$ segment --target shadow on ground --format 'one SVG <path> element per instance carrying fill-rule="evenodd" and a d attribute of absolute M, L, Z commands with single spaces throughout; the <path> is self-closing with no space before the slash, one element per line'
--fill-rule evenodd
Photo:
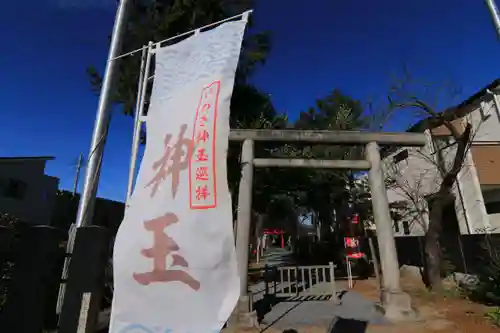
<path fill-rule="evenodd" d="M 354 333 L 362 333 L 366 332 L 368 324 L 367 322 L 350 319 L 345 319 L 339 318 L 327 331 L 327 333 L 347 333 L 345 332 Z M 298 333 L 298 331 L 294 329 L 286 329 L 281 333 Z"/>
<path fill-rule="evenodd" d="M 269 295 L 264 295 L 264 297 L 258 301 L 253 304 L 253 309 L 256 311 L 259 323 L 260 322 L 262 322 L 266 314 L 270 312 L 274 306 L 276 306 L 278 303 L 283 302 L 287 300 L 286 298 L 279 298 L 273 295 L 267 294 Z"/>
<path fill-rule="evenodd" d="M 365 332 L 369 324 L 380 325 L 389 325 L 390 323 L 385 319 L 383 310 L 380 306 L 357 293 L 352 291 L 343 291 L 338 295 L 340 299 L 340 303 L 333 302 L 313 301 L 306 300 L 295 302 L 272 299 L 268 297 L 255 305 L 260 319 L 266 326 L 261 332 L 265 331 L 271 327 L 278 329 L 297 328 L 306 326 L 325 327 L 325 331 L 331 333 L 339 332 L 360 333 Z M 266 314 L 271 308 L 273 308 L 271 312 Z"/>
<path fill-rule="evenodd" d="M 268 287 L 261 291 L 264 293 L 263 297 L 255 302 L 254 301 L 253 308 L 257 313 L 260 323 L 268 313 L 278 304 L 284 302 L 296 304 L 301 304 L 308 301 L 323 301 L 327 302 L 331 300 L 332 294 L 324 294 L 315 296 L 311 295 L 307 295 L 301 296 L 300 291 L 310 289 L 320 283 L 315 276 L 315 279 L 303 281 L 301 280 L 286 286 L 277 284 L 273 284 L 269 281 L 276 281 L 276 272 L 269 272 L 271 276 L 266 276 L 264 278 L 264 283 L 266 283 L 266 277 L 268 278 Z M 296 294 L 298 296 L 276 297 L 276 292 L 282 292 L 284 291 L 288 291 L 292 294 Z M 284 278 L 282 282 L 287 283 L 291 282 Z M 325 279 L 322 283 L 329 283 L 329 279 Z M 274 292 L 268 292 L 271 288 Z M 290 311 L 294 308 L 288 310 Z"/>
<path fill-rule="evenodd" d="M 338 318 L 330 327 L 327 332 L 330 333 L 343 333 L 347 332 L 352 333 L 365 333 L 369 322 L 354 319 L 350 319 Z"/>

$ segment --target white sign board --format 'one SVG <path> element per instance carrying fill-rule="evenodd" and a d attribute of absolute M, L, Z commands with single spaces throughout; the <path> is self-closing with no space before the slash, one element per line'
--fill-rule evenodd
<path fill-rule="evenodd" d="M 114 292 L 110 328 L 110 333 L 218 333 L 236 306 L 240 290 L 233 234 L 231 200 L 228 189 L 226 163 L 229 132 L 230 101 L 233 89 L 235 73 L 247 19 L 236 22 L 229 22 L 209 31 L 199 33 L 177 44 L 155 50 L 156 60 L 155 75 L 150 107 L 147 118 L 147 143 L 134 190 L 115 241 L 113 262 L 114 268 Z"/>

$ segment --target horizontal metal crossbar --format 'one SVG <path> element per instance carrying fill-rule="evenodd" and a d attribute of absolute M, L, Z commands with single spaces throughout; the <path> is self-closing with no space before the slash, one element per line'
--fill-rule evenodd
<path fill-rule="evenodd" d="M 231 130 L 229 138 L 232 141 L 243 141 L 247 139 L 257 141 L 290 142 L 305 142 L 322 144 L 353 145 L 366 144 L 370 142 L 376 142 L 381 145 L 410 146 L 424 146 L 426 143 L 425 135 L 421 133 L 383 133 L 356 131 L 335 131 L 313 130 L 255 130 L 243 129 L 241 130 Z"/>

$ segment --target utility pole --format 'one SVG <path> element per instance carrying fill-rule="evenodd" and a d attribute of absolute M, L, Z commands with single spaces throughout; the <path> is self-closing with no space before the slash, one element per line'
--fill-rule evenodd
<path fill-rule="evenodd" d="M 77 193 L 79 180 L 80 172 L 83 162 L 83 153 L 80 153 L 76 167 L 76 171 L 73 189 L 73 198 Z"/>
<path fill-rule="evenodd" d="M 485 2 L 489 10 L 492 17 L 493 22 L 495 30 L 497 34 L 497 37 L 500 38 L 500 17 L 498 9 L 496 5 L 495 0 L 485 0 Z"/>
<path fill-rule="evenodd" d="M 109 126 L 111 110 L 111 100 L 114 90 L 114 80 L 116 77 L 117 61 L 121 48 L 123 33 L 126 25 L 128 8 L 131 0 L 121 0 L 118 5 L 106 67 L 103 79 L 92 139 L 84 181 L 84 186 L 79 204 L 76 222 L 77 227 L 84 226 L 90 224 L 93 216 L 95 200 L 103 155 Z"/>

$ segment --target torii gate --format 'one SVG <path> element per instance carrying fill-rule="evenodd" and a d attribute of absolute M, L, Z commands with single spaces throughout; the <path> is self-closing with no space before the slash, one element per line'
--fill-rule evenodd
<path fill-rule="evenodd" d="M 281 244 L 281 248 L 283 248 L 285 247 L 285 243 L 284 236 L 285 231 L 280 229 L 267 229 L 267 228 L 263 230 L 264 235 L 280 235 Z"/>
<path fill-rule="evenodd" d="M 332 169 L 369 170 L 369 182 L 371 190 L 374 219 L 377 227 L 377 238 L 381 260 L 382 276 L 382 304 L 385 309 L 386 318 L 395 319 L 403 319 L 414 318 L 415 314 L 411 306 L 411 297 L 401 290 L 399 266 L 382 167 L 380 154 L 379 145 L 403 146 L 424 146 L 426 142 L 425 135 L 420 133 L 374 133 L 359 131 L 276 130 L 231 130 L 229 140 L 234 141 L 243 141 L 241 160 L 242 175 L 239 187 L 237 222 L 236 248 L 241 282 L 240 299 L 236 310 L 238 322 L 242 326 L 254 326 L 256 322 L 255 314 L 251 312 L 251 303 L 248 293 L 248 253 L 252 205 L 253 167 L 298 167 Z M 271 158 L 254 158 L 254 141 L 283 142 L 304 142 L 316 144 L 327 144 L 356 146 L 365 145 L 366 160 L 330 160 Z"/>

